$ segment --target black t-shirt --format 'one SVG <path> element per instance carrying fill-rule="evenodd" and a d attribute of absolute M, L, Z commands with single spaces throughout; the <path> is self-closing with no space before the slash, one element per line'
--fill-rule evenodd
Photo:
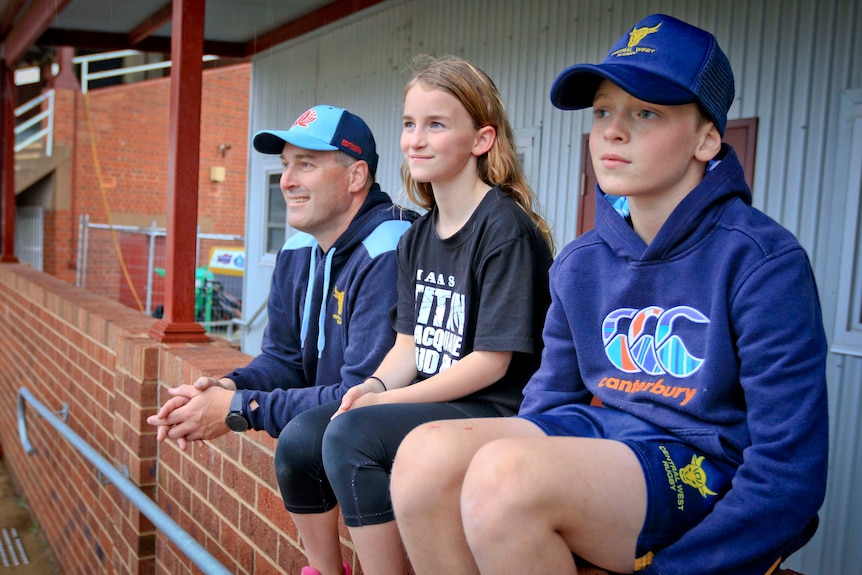
<path fill-rule="evenodd" d="M 396 332 L 414 335 L 416 346 L 416 363 L 420 380 L 436 375 L 474 350 L 514 352 L 512 361 L 505 376 L 497 382 L 470 395 L 467 399 L 491 403 L 504 415 L 515 413 L 521 401 L 523 387 L 538 365 L 542 348 L 541 332 L 549 301 L 548 272 L 552 259 L 549 248 L 526 212 L 501 190 L 496 187 L 487 193 L 466 224 L 450 238 L 440 239 L 435 231 L 436 207 L 414 223 L 402 237 L 398 247 L 398 302 L 395 320 Z"/>

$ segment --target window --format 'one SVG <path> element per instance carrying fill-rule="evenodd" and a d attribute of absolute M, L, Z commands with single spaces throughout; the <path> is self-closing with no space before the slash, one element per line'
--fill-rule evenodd
<path fill-rule="evenodd" d="M 285 243 L 287 226 L 286 222 L 287 214 L 285 201 L 281 191 L 279 182 L 281 173 L 270 173 L 267 175 L 266 212 L 265 216 L 266 226 L 265 251 L 269 254 L 277 254 Z"/>
<path fill-rule="evenodd" d="M 840 177 L 836 181 L 838 194 L 843 192 L 846 199 L 844 227 L 841 244 L 840 275 L 838 285 L 838 298 L 833 345 L 831 351 L 862 357 L 862 227 L 860 223 L 860 196 L 862 192 L 862 90 L 850 90 L 842 95 L 840 114 L 841 130 L 838 147 L 845 155 L 836 161 L 837 167 L 846 166 L 846 178 Z"/>

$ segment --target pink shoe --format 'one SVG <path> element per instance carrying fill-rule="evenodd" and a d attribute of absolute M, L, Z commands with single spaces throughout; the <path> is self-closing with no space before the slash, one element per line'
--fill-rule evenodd
<path fill-rule="evenodd" d="M 310 566 L 307 566 L 302 568 L 300 575 L 321 575 L 320 571 L 315 568 Z M 345 562 L 343 562 L 344 575 L 352 575 L 351 567 Z"/>

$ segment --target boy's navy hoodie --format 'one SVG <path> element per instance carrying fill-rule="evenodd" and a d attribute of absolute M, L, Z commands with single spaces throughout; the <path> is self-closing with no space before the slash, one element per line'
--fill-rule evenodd
<path fill-rule="evenodd" d="M 296 415 L 312 407 L 340 399 L 349 388 L 361 382 L 374 371 L 394 343 L 395 333 L 390 323 L 390 312 L 397 298 L 397 271 L 396 248 L 399 238 L 416 217 L 416 213 L 397 207 L 375 183 L 360 210 L 348 228 L 325 254 L 312 236 L 301 232 L 289 238 L 277 257 L 268 303 L 268 324 L 263 337 L 261 353 L 246 366 L 227 374 L 244 393 L 244 411 L 252 427 L 277 437 L 284 426 Z M 255 409 L 248 408 L 251 402 L 258 403 Z"/>
<path fill-rule="evenodd" d="M 740 464 L 730 488 L 704 520 L 664 550 L 658 550 L 644 573 L 670 575 L 718 573 L 763 575 L 780 556 L 785 556 L 809 538 L 825 493 L 828 443 L 825 359 L 827 350 L 817 290 L 807 255 L 792 234 L 751 206 L 751 196 L 735 153 L 725 146 L 722 159 L 677 207 L 648 246 L 602 196 L 597 203 L 596 228 L 565 247 L 551 269 L 551 304 L 544 330 L 545 351 L 540 368 L 527 385 L 521 413 L 553 412 L 569 403 L 588 403 L 594 394 L 607 406 L 661 426 L 707 455 L 722 456 Z"/>

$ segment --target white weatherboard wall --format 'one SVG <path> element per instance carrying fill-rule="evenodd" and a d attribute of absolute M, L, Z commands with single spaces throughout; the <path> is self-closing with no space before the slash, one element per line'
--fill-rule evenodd
<path fill-rule="evenodd" d="M 560 247 L 575 237 L 582 135 L 589 131 L 590 112 L 561 112 L 548 103 L 549 86 L 558 72 L 570 64 L 582 61 L 599 62 L 613 43 L 639 19 L 651 12 L 665 12 L 713 31 L 730 58 L 737 80 L 737 95 L 729 118 L 759 118 L 754 179 L 754 204 L 794 232 L 809 252 L 820 287 L 827 333 L 831 339 L 837 321 L 848 315 L 836 306 L 842 250 L 850 239 L 844 231 L 849 194 L 847 168 L 848 131 L 842 128 L 841 103 L 850 91 L 862 89 L 862 11 L 857 0 L 704 0 L 650 1 L 620 0 L 564 1 L 548 0 L 414 1 L 394 0 L 254 57 L 249 135 L 264 128 L 287 128 L 303 110 L 321 102 L 345 107 L 365 118 L 375 133 L 381 158 L 378 176 L 384 190 L 399 195 L 401 89 L 409 75 L 407 64 L 416 53 L 454 54 L 469 59 L 491 75 L 503 94 L 513 125 L 523 139 L 532 142 L 530 173 Z M 862 471 L 862 358 L 832 352 L 829 363 L 831 447 L 829 490 L 821 515 L 821 526 L 814 540 L 784 565 L 810 575 L 862 575 L 862 493 L 857 484 Z M 249 156 L 247 309 L 256 309 L 266 298 L 274 257 L 261 255 L 264 170 L 278 170 L 278 161 L 251 151 Z M 244 343 L 245 351 L 256 354 L 261 325 Z"/>

